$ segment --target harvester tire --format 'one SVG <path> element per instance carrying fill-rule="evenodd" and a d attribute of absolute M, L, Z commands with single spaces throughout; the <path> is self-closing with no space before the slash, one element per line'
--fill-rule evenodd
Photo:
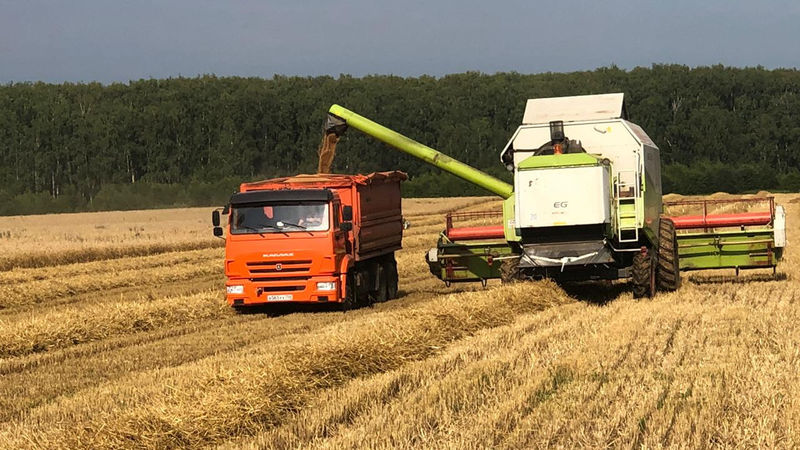
<path fill-rule="evenodd" d="M 499 270 L 502 283 L 514 283 L 519 281 L 519 268 L 520 258 L 510 258 L 508 259 L 502 260 Z"/>
<path fill-rule="evenodd" d="M 679 266 L 679 261 L 677 237 L 675 226 L 672 220 L 667 218 L 661 218 L 659 228 L 659 239 L 658 256 L 657 279 L 658 289 L 664 291 L 674 291 L 680 288 L 681 280 Z"/>
<path fill-rule="evenodd" d="M 632 276 L 633 298 L 650 298 L 655 295 L 656 287 L 656 265 L 652 253 L 648 252 L 647 254 L 639 253 L 635 254 L 633 259 Z"/>

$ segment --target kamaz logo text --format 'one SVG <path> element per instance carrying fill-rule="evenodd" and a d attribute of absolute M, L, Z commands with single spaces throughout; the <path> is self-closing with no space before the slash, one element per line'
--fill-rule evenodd
<path fill-rule="evenodd" d="M 567 201 L 564 201 L 560 202 L 555 202 L 553 205 L 554 208 L 567 208 L 568 204 L 568 202 Z"/>
<path fill-rule="evenodd" d="M 265 258 L 284 257 L 290 257 L 294 256 L 294 253 L 273 253 L 269 254 L 262 254 L 262 257 Z"/>

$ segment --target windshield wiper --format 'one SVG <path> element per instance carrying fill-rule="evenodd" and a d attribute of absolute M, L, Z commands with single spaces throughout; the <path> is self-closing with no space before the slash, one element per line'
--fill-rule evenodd
<path fill-rule="evenodd" d="M 269 228 L 274 229 L 278 231 L 287 236 L 288 236 L 288 232 L 287 234 L 282 228 L 275 225 L 263 224 L 258 224 L 263 228 Z"/>
<path fill-rule="evenodd" d="M 288 235 L 287 233 L 280 228 L 274 225 L 264 224 L 258 224 L 257 226 L 241 225 L 237 227 L 247 229 L 258 233 L 261 237 L 265 237 L 262 231 L 265 228 L 269 228 L 277 230 L 283 234 Z"/>
<path fill-rule="evenodd" d="M 253 231 L 264 237 L 263 233 L 262 233 L 260 228 L 256 228 L 248 225 L 239 224 L 241 225 L 237 225 L 238 228 L 242 228 Z"/>
<path fill-rule="evenodd" d="M 298 228 L 313 236 L 313 233 L 310 231 L 308 231 L 306 226 L 304 226 L 297 224 L 286 222 L 281 222 L 285 225 Z"/>
<path fill-rule="evenodd" d="M 280 222 L 286 225 L 299 228 L 303 230 L 306 230 L 307 227 L 297 224 L 282 221 Z"/>

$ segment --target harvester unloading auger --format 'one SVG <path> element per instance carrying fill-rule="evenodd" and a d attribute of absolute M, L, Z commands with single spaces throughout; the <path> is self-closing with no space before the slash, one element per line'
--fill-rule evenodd
<path fill-rule="evenodd" d="M 771 198 L 751 200 L 769 203 L 768 211 L 726 213 L 712 214 L 709 209 L 721 205 L 705 203 L 701 215 L 663 216 L 659 149 L 639 126 L 627 120 L 622 93 L 528 100 L 522 122 L 499 156 L 501 161 L 514 176 L 513 186 L 337 105 L 330 107 L 325 133 L 340 136 L 349 126 L 483 188 L 503 198 L 502 224 L 476 227 L 453 227 L 455 221 L 491 217 L 490 212 L 450 215 L 436 248 L 429 251 L 426 258 L 432 273 L 447 283 L 501 278 L 505 281 L 548 277 L 560 280 L 631 279 L 635 297 L 650 297 L 658 290 L 676 290 L 680 285 L 680 270 L 769 267 L 775 268 L 785 245 L 785 213 Z"/>

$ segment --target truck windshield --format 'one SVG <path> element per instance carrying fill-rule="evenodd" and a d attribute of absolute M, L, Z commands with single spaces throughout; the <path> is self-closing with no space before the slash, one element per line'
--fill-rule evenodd
<path fill-rule="evenodd" d="M 328 203 L 317 202 L 313 203 L 289 204 L 283 203 L 234 206 L 232 211 L 231 234 L 272 233 L 278 233 L 312 231 L 325 231 L 329 229 Z"/>

